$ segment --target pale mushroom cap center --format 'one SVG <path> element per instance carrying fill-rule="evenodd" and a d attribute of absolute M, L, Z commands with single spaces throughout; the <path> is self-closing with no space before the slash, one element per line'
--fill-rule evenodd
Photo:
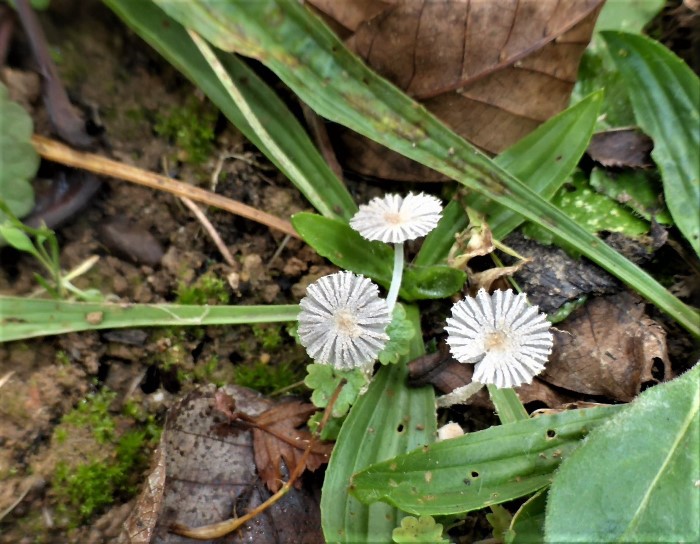
<path fill-rule="evenodd" d="M 362 328 L 358 325 L 356 316 L 350 311 L 346 309 L 341 309 L 335 313 L 334 317 L 335 327 L 340 333 L 352 338 L 356 338 L 362 334 Z"/>
<path fill-rule="evenodd" d="M 394 225 L 401 225 L 404 221 L 402 215 L 398 212 L 387 212 L 384 214 L 384 218 L 387 224 Z"/>
<path fill-rule="evenodd" d="M 486 334 L 484 340 L 484 349 L 487 351 L 506 351 L 511 349 L 511 342 L 509 337 L 504 331 L 495 331 Z"/>

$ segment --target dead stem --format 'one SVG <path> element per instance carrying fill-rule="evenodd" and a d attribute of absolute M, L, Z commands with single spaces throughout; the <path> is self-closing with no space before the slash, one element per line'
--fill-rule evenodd
<path fill-rule="evenodd" d="M 59 142 L 43 136 L 35 134 L 32 138 L 32 142 L 36 150 L 44 159 L 109 177 L 120 179 L 144 186 L 173 194 L 179 197 L 185 197 L 197 202 L 215 207 L 260 223 L 289 235 L 295 238 L 299 237 L 290 222 L 239 202 L 191 185 L 145 170 L 100 156 L 96 154 L 78 151 Z"/>

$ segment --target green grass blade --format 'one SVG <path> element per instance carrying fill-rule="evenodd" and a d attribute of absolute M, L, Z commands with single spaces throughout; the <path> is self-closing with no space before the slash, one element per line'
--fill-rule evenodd
<path fill-rule="evenodd" d="M 291 167 L 286 167 L 283 161 L 279 161 L 252 128 L 182 26 L 149 1 L 117 0 L 105 0 L 106 4 L 142 38 L 203 91 L 231 122 L 287 176 L 321 214 L 328 217 L 349 219 L 358 208 L 343 183 L 335 176 L 308 137 L 306 132 L 280 99 L 244 62 L 230 54 L 220 54 L 220 60 L 260 122 L 275 138 Z"/>
<path fill-rule="evenodd" d="M 601 34 L 607 44 L 613 59 L 625 80 L 637 122 L 654 142 L 652 157 L 658 166 L 662 177 L 666 203 L 675 223 L 698 255 L 700 255 L 700 80 L 685 63 L 662 45 L 644 36 L 620 32 L 606 31 Z"/>
<path fill-rule="evenodd" d="M 438 171 L 549 230 L 654 303 L 696 336 L 700 337 L 700 320 L 697 312 L 672 295 L 652 277 L 587 231 L 453 132 L 421 106 L 365 66 L 357 57 L 350 53 L 333 33 L 305 8 L 293 0 L 268 0 L 264 2 L 210 1 L 173 2 L 157 0 L 167 12 L 224 50 L 233 50 L 260 59 L 320 115 L 346 126 L 402 154 Z"/>
<path fill-rule="evenodd" d="M 348 494 L 349 479 L 353 473 L 371 464 L 433 442 L 436 432 L 435 399 L 432 387 L 409 388 L 406 383 L 407 369 L 405 363 L 407 359 L 403 358 L 398 364 L 383 366 L 373 380 L 367 392 L 358 399 L 344 423 L 327 468 L 321 497 L 322 522 L 325 538 L 328 543 L 391 542 L 391 531 L 398 525 L 402 515 L 396 509 L 385 504 L 367 506 Z M 417 357 L 425 352 L 420 334 L 414 336 L 409 357 Z M 416 307 L 407 306 L 407 316 L 419 329 L 421 321 Z"/>
<path fill-rule="evenodd" d="M 296 305 L 242 306 L 208 306 L 159 304 L 88 303 L 0 296 L 0 342 L 88 330 L 160 326 L 192 326 L 264 323 L 295 321 L 300 308 Z"/>
<path fill-rule="evenodd" d="M 548 120 L 531 133 L 495 158 L 494 162 L 525 183 L 543 199 L 550 200 L 572 172 L 588 146 L 596 121 L 602 100 L 602 91 L 591 94 L 580 102 Z M 446 259 L 455 234 L 467 227 L 468 220 L 459 203 L 451 202 L 446 208 L 443 219 L 435 230 L 427 236 L 414 262 L 419 265 L 436 264 Z M 522 216 L 478 193 L 468 200 L 469 206 L 478 210 L 485 215 L 495 237 L 501 239 L 518 227 L 524 220 Z"/>
<path fill-rule="evenodd" d="M 529 419 L 529 416 L 517 394 L 512 388 L 498 388 L 493 385 L 487 385 L 490 397 L 495 407 L 499 418 L 502 424 L 513 423 L 517 421 Z"/>

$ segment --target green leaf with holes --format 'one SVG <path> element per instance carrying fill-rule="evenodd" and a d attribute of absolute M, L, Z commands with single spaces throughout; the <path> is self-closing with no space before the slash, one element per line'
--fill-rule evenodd
<path fill-rule="evenodd" d="M 353 475 L 350 492 L 362 502 L 384 501 L 412 514 L 443 515 L 472 511 L 528 495 L 550 484 L 554 470 L 559 466 L 560 462 L 574 451 L 588 432 L 619 411 L 620 407 L 602 407 L 569 411 L 506 424 L 425 446 L 408 453 L 371 466 Z"/>
<path fill-rule="evenodd" d="M 700 542 L 700 451 L 698 447 L 700 440 L 700 364 L 678 378 L 646 390 L 631 404 L 592 432 L 584 445 L 561 464 L 549 493 L 545 525 L 546 542 Z"/>

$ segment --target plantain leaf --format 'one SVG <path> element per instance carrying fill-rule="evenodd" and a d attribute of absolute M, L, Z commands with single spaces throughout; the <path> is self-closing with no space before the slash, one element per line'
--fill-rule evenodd
<path fill-rule="evenodd" d="M 316 209 L 325 216 L 349 219 L 356 212 L 357 207 L 346 188 L 330 169 L 308 137 L 306 132 L 275 93 L 243 62 L 234 55 L 220 55 L 220 60 L 240 90 L 249 106 L 269 132 L 274 135 L 276 144 L 286 155 L 289 167 L 277 160 L 272 152 L 250 126 L 239 109 L 195 45 L 185 29 L 150 1 L 116 0 L 105 0 L 106 4 L 142 38 L 202 90 L 233 124 L 289 178 Z"/>
<path fill-rule="evenodd" d="M 298 305 L 232 306 L 205 306 L 166 304 L 128 304 L 75 302 L 0 296 L 0 342 L 86 330 L 156 326 L 223 325 L 296 321 L 299 310 Z"/>
<path fill-rule="evenodd" d="M 549 494 L 545 526 L 546 541 L 551 542 L 700 542 L 700 487 L 698 483 L 700 476 L 700 399 L 700 364 L 678 378 L 647 390 L 621 412 L 593 431 L 583 447 L 562 463 Z"/>
<path fill-rule="evenodd" d="M 392 532 L 403 515 L 387 504 L 364 505 L 348 494 L 348 485 L 352 473 L 373 463 L 432 442 L 436 433 L 435 399 L 432 387 L 411 388 L 406 385 L 407 371 L 405 361 L 424 354 L 422 338 L 417 334 L 413 340 L 409 356 L 396 365 L 383 366 L 374 378 L 367 392 L 358 399 L 343 425 L 326 471 L 321 497 L 322 524 L 326 541 L 330 543 L 391 542 Z M 416 327 L 420 327 L 420 317 L 416 307 L 406 307 L 408 317 Z"/>
<path fill-rule="evenodd" d="M 553 472 L 563 459 L 573 452 L 590 430 L 618 411 L 620 407 L 603 407 L 581 410 L 576 410 L 505 424 L 427 446 L 371 466 L 354 475 L 352 479 L 352 494 L 364 503 L 383 501 L 413 514 L 445 515 L 471 511 L 527 495 L 547 486 L 551 481 Z"/>
<path fill-rule="evenodd" d="M 666 203 L 675 223 L 698 255 L 700 255 L 700 158 L 700 80 L 683 61 L 662 45 L 644 36 L 611 31 L 601 33 L 619 70 L 624 78 L 637 121 L 641 127 L 654 141 L 654 148 L 651 154 L 661 173 Z"/>

